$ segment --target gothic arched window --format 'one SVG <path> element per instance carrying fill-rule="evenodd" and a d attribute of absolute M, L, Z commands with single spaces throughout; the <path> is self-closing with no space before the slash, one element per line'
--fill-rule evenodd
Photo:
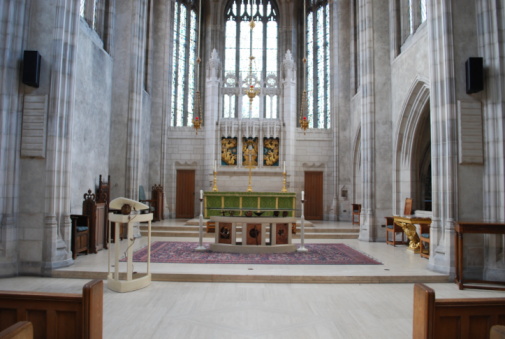
<path fill-rule="evenodd" d="M 331 124 L 330 95 L 330 17 L 328 0 L 307 0 L 307 86 L 307 116 L 310 128 L 330 128 Z"/>
<path fill-rule="evenodd" d="M 225 8 L 225 54 L 224 71 L 225 75 L 223 93 L 223 118 L 277 118 L 278 94 L 278 11 L 276 3 L 272 0 L 231 0 Z M 252 100 L 247 96 L 245 90 L 250 90 L 256 94 Z"/>
<path fill-rule="evenodd" d="M 171 104 L 172 102 L 171 126 L 181 127 L 182 126 L 189 126 L 192 122 L 193 117 L 196 80 L 197 26 L 197 0 L 179 0 L 174 3 L 173 38 L 172 77 L 172 87 Z"/>

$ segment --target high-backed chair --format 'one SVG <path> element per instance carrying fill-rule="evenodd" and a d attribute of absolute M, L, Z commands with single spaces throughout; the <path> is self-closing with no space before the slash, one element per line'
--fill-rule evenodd
<path fill-rule="evenodd" d="M 360 218 L 361 208 L 361 204 L 352 204 L 352 224 L 360 224 Z"/>
<path fill-rule="evenodd" d="M 107 181 L 103 181 L 101 174 L 99 177 L 99 183 L 98 187 L 96 191 L 96 203 L 104 203 L 104 222 L 103 224 L 105 228 L 104 234 L 105 240 L 104 244 L 104 248 L 107 249 L 107 240 L 109 237 L 109 233 L 108 216 L 109 212 L 108 208 L 110 201 L 111 194 L 110 189 L 110 185 L 111 179 L 109 174 Z"/>
<path fill-rule="evenodd" d="M 104 248 L 106 239 L 105 240 L 106 232 L 106 225 L 104 224 L 105 220 L 105 203 L 99 203 L 96 199 L 96 195 L 92 193 L 90 188 L 87 193 L 84 194 L 83 209 L 83 215 L 87 215 L 89 219 L 89 249 L 91 253 L 96 253 L 100 250 Z"/>
<path fill-rule="evenodd" d="M 72 257 L 75 260 L 78 254 L 84 252 L 87 254 L 89 253 L 89 217 L 86 215 L 79 215 L 71 214 L 72 228 L 72 239 L 71 243 Z"/>
<path fill-rule="evenodd" d="M 421 229 L 419 237 L 420 241 L 419 244 L 420 256 L 425 258 L 429 258 L 430 254 L 430 225 L 426 225 L 420 224 Z"/>
<path fill-rule="evenodd" d="M 156 184 L 152 186 L 151 199 L 147 199 L 145 193 L 143 186 L 139 186 L 139 201 L 148 205 L 149 207 L 148 213 L 153 213 L 153 221 L 158 221 L 163 220 L 163 207 L 164 195 L 163 186 Z"/>
<path fill-rule="evenodd" d="M 396 244 L 407 244 L 406 240 L 405 239 L 405 234 L 402 228 L 394 223 L 394 218 L 392 217 L 385 217 L 386 221 L 386 244 L 390 244 L 391 245 L 396 246 Z M 396 238 L 397 234 L 401 234 L 402 240 L 397 242 Z M 389 240 L 389 236 L 391 233 L 392 239 L 393 240 Z"/>
<path fill-rule="evenodd" d="M 411 198 L 406 198 L 405 203 L 404 209 L 404 213 L 402 213 L 406 216 L 408 216 L 412 215 L 413 208 L 412 207 L 413 202 Z"/>

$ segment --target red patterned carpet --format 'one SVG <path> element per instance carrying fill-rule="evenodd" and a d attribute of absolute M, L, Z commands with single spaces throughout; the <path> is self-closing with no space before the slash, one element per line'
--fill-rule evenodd
<path fill-rule="evenodd" d="M 299 252 L 276 254 L 249 254 L 223 253 L 213 252 L 209 250 L 203 251 L 196 251 L 197 242 L 165 242 L 159 241 L 153 243 L 151 247 L 151 263 L 196 263 L 200 264 L 204 263 L 215 264 L 265 264 L 288 265 L 380 265 L 383 264 L 373 259 L 369 256 L 346 245 L 338 243 L 334 244 L 304 244 L 309 252 Z M 133 261 L 142 262 L 147 260 L 147 248 L 143 248 L 135 252 Z M 204 244 L 206 248 L 209 244 Z"/>

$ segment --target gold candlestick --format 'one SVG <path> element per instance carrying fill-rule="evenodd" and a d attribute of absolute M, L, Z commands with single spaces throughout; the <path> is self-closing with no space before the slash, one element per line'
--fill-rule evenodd
<path fill-rule="evenodd" d="M 249 157 L 248 165 L 249 166 L 245 167 L 249 169 L 249 173 L 248 184 L 247 192 L 252 192 L 252 168 L 254 167 L 252 163 L 252 156 L 254 152 L 253 148 L 250 144 L 249 147 L 246 149 L 245 154 L 246 155 Z"/>
<path fill-rule="evenodd" d="M 285 172 L 283 172 L 283 186 L 281 190 L 281 192 L 285 193 L 287 192 L 286 183 L 286 177 L 287 173 Z"/>
<path fill-rule="evenodd" d="M 217 181 L 217 171 L 214 171 L 213 174 L 213 186 L 212 191 L 214 192 L 218 192 Z"/>

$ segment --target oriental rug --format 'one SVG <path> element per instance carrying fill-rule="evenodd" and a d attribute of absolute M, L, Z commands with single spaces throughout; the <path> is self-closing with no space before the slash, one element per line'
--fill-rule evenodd
<path fill-rule="evenodd" d="M 151 263 L 192 263 L 201 264 L 205 263 L 210 264 L 258 264 L 263 265 L 267 264 L 284 265 L 379 265 L 383 264 L 375 260 L 366 254 L 353 249 L 347 245 L 339 243 L 331 244 L 305 244 L 306 252 L 281 253 L 275 254 L 250 254 L 213 252 L 208 249 L 204 251 L 196 251 L 195 249 L 199 244 L 195 242 L 168 242 L 158 241 L 151 244 Z M 147 261 L 147 247 L 134 252 L 133 261 L 138 262 L 143 262 Z M 208 244 L 203 245 L 208 248 Z"/>

